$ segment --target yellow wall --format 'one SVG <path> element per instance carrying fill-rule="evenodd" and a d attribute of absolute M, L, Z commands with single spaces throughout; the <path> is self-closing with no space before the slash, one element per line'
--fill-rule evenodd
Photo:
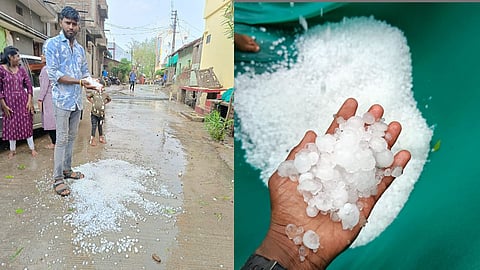
<path fill-rule="evenodd" d="M 228 39 L 225 33 L 226 29 L 222 24 L 224 20 L 223 16 L 225 7 L 232 1 L 230 0 L 206 0 L 204 17 L 205 21 L 205 31 L 203 37 L 203 43 L 200 69 L 204 69 L 212 67 L 218 79 L 223 86 L 223 88 L 228 88 L 233 87 L 234 83 L 233 72 L 233 39 Z M 207 36 L 210 35 L 210 42 L 207 44 Z"/>

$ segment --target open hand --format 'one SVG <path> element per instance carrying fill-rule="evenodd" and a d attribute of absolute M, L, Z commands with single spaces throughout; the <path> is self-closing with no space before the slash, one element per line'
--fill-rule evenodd
<path fill-rule="evenodd" d="M 314 218 L 307 216 L 305 209 L 306 205 L 302 195 L 298 193 L 297 188 L 298 182 L 293 182 L 287 177 L 280 177 L 276 171 L 270 178 L 268 183 L 271 203 L 271 221 L 269 230 L 266 237 L 255 253 L 270 259 L 275 260 L 288 269 L 324 269 L 343 251 L 355 240 L 362 228 L 361 224 L 357 224 L 352 230 L 343 230 L 341 222 L 333 222 L 329 215 L 320 214 Z M 297 246 L 285 234 L 286 225 L 291 223 L 303 227 L 305 231 L 313 229 L 320 238 L 320 247 L 316 253 L 309 250 L 304 262 L 300 262 Z M 358 199 L 364 204 L 359 216 L 367 218 L 378 200 L 383 193 L 390 185 L 395 178 L 389 176 L 383 178 L 378 187 L 377 195 Z M 355 115 L 358 105 L 355 99 L 351 98 L 346 100 L 339 110 L 336 116 L 347 119 Z M 302 149 L 309 143 L 314 143 L 317 136 L 314 131 L 308 131 L 300 143 L 289 153 L 287 160 L 295 159 L 295 154 Z M 389 150 L 396 141 L 401 131 L 401 125 L 397 122 L 393 122 L 388 125 L 387 132 L 392 135 L 391 140 L 387 141 Z M 391 168 L 398 166 L 404 168 L 410 159 L 410 152 L 403 150 L 395 155 Z M 372 105 L 369 110 L 378 121 L 383 115 L 384 109 L 379 105 Z M 338 125 L 334 118 L 326 133 L 333 134 Z"/>

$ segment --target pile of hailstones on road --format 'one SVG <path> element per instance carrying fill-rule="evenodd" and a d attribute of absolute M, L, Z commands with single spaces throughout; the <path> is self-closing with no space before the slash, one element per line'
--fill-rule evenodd
<path fill-rule="evenodd" d="M 368 112 L 362 116 L 352 116 L 347 120 L 338 116 L 336 121 L 339 125 L 334 134 L 319 135 L 314 143 L 307 144 L 305 148 L 299 151 L 293 160 L 283 161 L 278 168 L 278 174 L 282 177 L 289 177 L 293 182 L 298 181 L 297 189 L 307 203 L 306 212 L 309 217 L 316 217 L 319 213 L 330 216 L 333 221 L 341 221 L 344 230 L 352 229 L 359 223 L 362 204 L 357 200 L 361 197 L 368 197 L 377 193 L 377 186 L 384 176 L 399 177 L 403 172 L 401 167 L 390 168 L 394 159 L 394 155 L 388 148 L 387 142 L 393 138 L 387 131 L 388 126 L 383 119 L 376 120 L 372 114 Z M 296 245 L 300 245 L 299 253 L 301 262 L 305 260 L 306 252 L 306 247 L 316 252 L 320 245 L 319 236 L 313 231 L 309 230 L 304 233 L 303 228 L 289 223 L 286 227 L 286 234 Z"/>

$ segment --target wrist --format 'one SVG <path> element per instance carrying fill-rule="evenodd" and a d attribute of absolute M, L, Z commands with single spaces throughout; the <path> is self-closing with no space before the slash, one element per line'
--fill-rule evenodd
<path fill-rule="evenodd" d="M 282 266 L 275 260 L 270 260 L 260 255 L 256 254 L 252 254 L 247 260 L 243 267 L 242 266 L 241 270 L 256 270 L 260 269 L 277 270 L 285 270 L 287 269 Z"/>
<path fill-rule="evenodd" d="M 262 243 L 256 251 L 256 253 L 268 259 L 277 261 L 282 266 L 287 269 L 301 269 L 296 266 L 297 262 L 299 262 L 298 251 L 297 253 L 298 248 L 283 232 L 283 236 L 280 226 L 271 224 L 269 231 L 268 230 L 267 235 Z"/>
<path fill-rule="evenodd" d="M 295 245 L 293 241 L 287 237 L 285 230 L 285 226 L 274 224 L 272 224 L 263 242 L 256 251 L 256 254 L 260 255 L 268 259 L 277 261 L 281 266 L 287 269 L 325 269 L 329 265 L 320 255 L 321 249 L 314 253 L 310 250 L 304 261 L 300 261 L 299 250 L 299 246 Z"/>

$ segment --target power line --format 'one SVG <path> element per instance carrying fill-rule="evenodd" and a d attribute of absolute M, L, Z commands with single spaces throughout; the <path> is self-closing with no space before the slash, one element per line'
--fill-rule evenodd
<path fill-rule="evenodd" d="M 105 23 L 105 25 L 107 25 L 116 28 L 124 30 L 130 30 L 134 31 L 143 30 L 152 30 L 152 31 L 161 29 L 165 29 L 169 27 L 170 26 L 162 26 L 151 28 L 144 26 L 136 26 L 132 27 L 128 26 L 123 26 L 109 23 Z"/>
<path fill-rule="evenodd" d="M 191 28 L 192 28 L 197 31 L 198 31 L 199 34 L 203 34 L 204 30 L 201 30 L 197 28 L 191 24 L 187 21 L 182 19 L 178 19 L 181 21 L 185 23 Z"/>

